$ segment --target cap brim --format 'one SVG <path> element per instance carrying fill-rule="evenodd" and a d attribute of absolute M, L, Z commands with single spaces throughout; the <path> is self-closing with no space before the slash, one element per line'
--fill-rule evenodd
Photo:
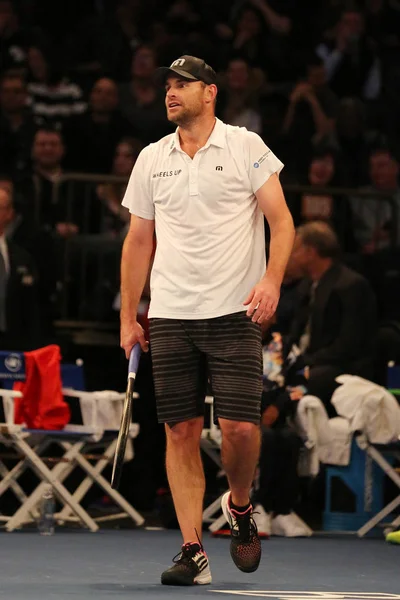
<path fill-rule="evenodd" d="M 161 85 L 164 85 L 168 76 L 171 75 L 177 75 L 187 80 L 192 81 L 199 81 L 199 79 L 188 73 L 178 68 L 161 67 L 156 70 L 155 77 L 156 81 Z"/>

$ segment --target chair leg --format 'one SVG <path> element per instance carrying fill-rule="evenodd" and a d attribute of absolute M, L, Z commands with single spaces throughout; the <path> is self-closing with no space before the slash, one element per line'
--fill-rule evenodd
<path fill-rule="evenodd" d="M 144 519 L 126 500 L 120 493 L 113 489 L 108 481 L 79 453 L 76 457 L 76 461 L 87 474 L 91 477 L 93 481 L 103 489 L 107 495 L 111 497 L 118 506 L 132 518 L 137 525 L 140 526 L 144 523 Z M 62 444 L 64 448 L 68 448 L 69 443 L 65 442 Z"/>
<path fill-rule="evenodd" d="M 73 494 L 73 497 L 79 504 L 86 494 L 95 482 L 91 476 L 87 475 L 83 481 L 79 485 Z M 109 463 L 108 459 L 112 457 L 115 451 L 116 440 L 103 453 L 103 457 L 96 464 L 94 468 L 97 473 L 101 473 L 104 469 Z M 58 515 L 58 519 L 61 521 L 65 521 L 69 518 L 71 514 L 71 508 L 66 504 Z M 65 448 L 68 443 L 64 443 Z"/>
<path fill-rule="evenodd" d="M 22 504 L 27 500 L 27 496 L 19 484 L 14 478 L 11 474 L 13 472 L 8 470 L 2 461 L 0 461 L 0 474 L 2 477 L 2 482 L 6 481 L 7 483 L 9 480 L 9 486 L 13 491 L 18 499 Z"/>
<path fill-rule="evenodd" d="M 381 511 L 371 519 L 362 527 L 357 531 L 358 537 L 362 537 L 365 535 L 383 519 L 393 511 L 396 507 L 400 505 L 400 495 L 390 503 Z"/>
<path fill-rule="evenodd" d="M 397 486 L 400 490 L 400 477 L 386 459 L 372 446 L 367 446 L 366 451 L 369 456 L 381 467 L 384 472 Z M 395 499 L 357 531 L 357 536 L 362 537 L 365 535 L 383 519 L 393 511 L 400 503 L 400 495 Z"/>
<path fill-rule="evenodd" d="M 43 491 L 43 482 L 50 484 L 53 488 L 55 493 L 64 504 L 68 504 L 80 520 L 93 532 L 97 531 L 99 527 L 83 508 L 79 504 L 75 502 L 72 496 L 57 478 L 57 471 L 63 471 L 65 464 L 59 463 L 52 471 L 47 467 L 41 459 L 27 443 L 22 439 L 16 436 L 15 441 L 17 446 L 30 462 L 32 466 L 42 481 L 26 501 L 7 523 L 6 530 L 11 531 L 19 527 L 28 520 L 27 515 L 32 512 L 40 501 Z M 84 442 L 80 442 L 73 445 L 65 458 L 73 460 L 82 447 Z"/>

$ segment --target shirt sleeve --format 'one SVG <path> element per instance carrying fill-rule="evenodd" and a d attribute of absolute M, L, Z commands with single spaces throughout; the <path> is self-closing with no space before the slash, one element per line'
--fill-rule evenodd
<path fill-rule="evenodd" d="M 269 178 L 272 174 L 276 173 L 279 174 L 284 165 L 266 145 L 258 134 L 251 132 L 247 132 L 248 158 L 248 163 L 247 167 L 253 193 L 256 193 Z"/>
<path fill-rule="evenodd" d="M 122 206 L 128 208 L 130 213 L 139 217 L 150 220 L 154 220 L 155 214 L 154 205 L 150 188 L 149 163 L 148 151 L 149 147 L 146 147 L 139 155 L 132 171 L 124 197 L 122 201 Z"/>

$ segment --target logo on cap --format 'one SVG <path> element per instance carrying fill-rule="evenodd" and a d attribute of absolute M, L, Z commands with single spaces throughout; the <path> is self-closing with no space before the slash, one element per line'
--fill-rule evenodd
<path fill-rule="evenodd" d="M 181 58 L 176 60 L 171 64 L 171 68 L 174 67 L 182 67 L 185 63 L 186 62 L 185 59 Z"/>

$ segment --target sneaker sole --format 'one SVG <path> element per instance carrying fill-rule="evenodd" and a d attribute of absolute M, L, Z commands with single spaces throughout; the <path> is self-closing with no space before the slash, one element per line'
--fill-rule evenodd
<path fill-rule="evenodd" d="M 200 574 L 196 576 L 193 582 L 187 582 L 187 583 L 173 579 L 173 577 L 169 578 L 169 576 L 161 576 L 161 584 L 164 585 L 176 586 L 185 587 L 193 585 L 206 585 L 211 583 L 212 579 L 211 572 L 208 565 Z"/>

